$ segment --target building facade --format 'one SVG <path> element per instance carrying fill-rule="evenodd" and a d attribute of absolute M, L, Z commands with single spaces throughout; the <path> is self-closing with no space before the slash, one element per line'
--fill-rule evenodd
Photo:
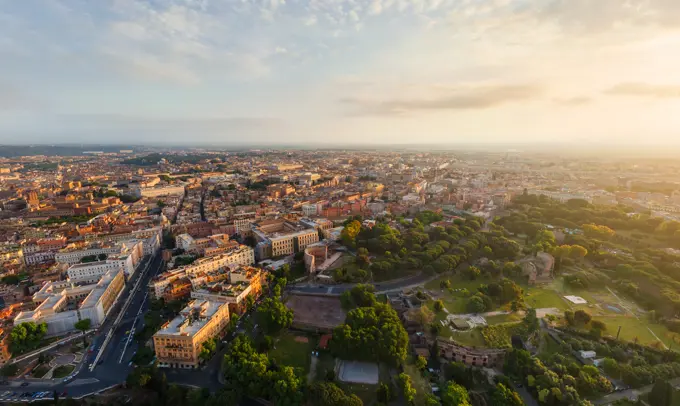
<path fill-rule="evenodd" d="M 203 300 L 193 300 L 183 309 L 177 317 L 163 325 L 161 329 L 153 336 L 154 349 L 160 367 L 167 367 L 189 369 L 197 369 L 201 362 L 199 356 L 205 342 L 214 337 L 220 337 L 229 323 L 229 309 L 228 304 Z"/>

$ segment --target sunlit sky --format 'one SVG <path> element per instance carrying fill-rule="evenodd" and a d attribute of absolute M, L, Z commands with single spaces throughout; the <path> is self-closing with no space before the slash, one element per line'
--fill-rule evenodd
<path fill-rule="evenodd" d="M 481 143 L 574 142 L 652 144 L 680 143 L 680 0 L 260 0 L 0 0 L 0 143 L 48 142 L 225 143 Z"/>

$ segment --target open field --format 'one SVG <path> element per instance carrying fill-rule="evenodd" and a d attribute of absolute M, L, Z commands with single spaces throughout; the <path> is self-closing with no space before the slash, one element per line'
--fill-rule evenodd
<path fill-rule="evenodd" d="M 314 338 L 302 336 L 308 338 L 308 342 L 300 342 L 303 340 L 296 340 L 297 335 L 292 332 L 285 332 L 275 339 L 274 347 L 269 354 L 279 365 L 288 365 L 297 368 L 301 368 L 305 374 L 309 371 L 311 356 L 311 351 L 316 348 L 317 340 Z"/>
<path fill-rule="evenodd" d="M 633 341 L 637 340 L 640 344 L 652 345 L 658 341 L 654 334 L 669 348 L 672 343 L 675 348 L 680 341 L 680 334 L 671 332 L 663 325 L 651 323 L 642 316 L 639 320 L 634 317 L 629 315 L 627 316 L 612 316 L 594 317 L 594 320 L 598 320 L 604 322 L 607 327 L 606 334 L 616 337 L 619 326 L 621 326 L 621 331 L 619 338 L 626 341 Z"/>
<path fill-rule="evenodd" d="M 525 301 L 528 307 L 539 308 L 559 308 L 557 309 L 565 310 L 569 308 L 567 301 L 557 292 L 551 289 L 539 287 L 532 287 L 530 288 L 525 288 Z"/>
<path fill-rule="evenodd" d="M 298 325 L 301 327 L 307 326 L 325 329 L 331 329 L 343 323 L 347 315 L 341 306 L 340 299 L 336 297 L 301 295 L 289 295 L 286 304 L 287 307 L 294 311 L 294 317 L 293 326 Z"/>
<path fill-rule="evenodd" d="M 504 323 L 515 322 L 520 321 L 523 317 L 515 313 L 511 313 L 509 314 L 503 314 L 485 317 L 488 325 L 492 325 Z"/>

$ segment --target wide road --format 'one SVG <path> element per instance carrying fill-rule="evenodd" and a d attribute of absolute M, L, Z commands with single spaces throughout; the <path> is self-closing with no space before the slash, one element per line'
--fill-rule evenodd
<path fill-rule="evenodd" d="M 140 265 L 137 273 L 127 282 L 125 290 L 108 316 L 106 321 L 98 330 L 95 336 L 91 340 L 90 351 L 86 355 L 87 359 L 77 375 L 65 382 L 55 383 L 45 380 L 12 380 L 6 385 L 0 386 L 0 393 L 8 390 L 20 393 L 25 392 L 56 391 L 60 393 L 64 392 L 73 397 L 78 397 L 98 391 L 124 382 L 132 368 L 129 364 L 137 348 L 136 340 L 130 340 L 129 344 L 125 350 L 125 343 L 134 326 L 138 330 L 143 327 L 143 314 L 148 309 L 149 301 L 146 297 L 148 283 L 152 277 L 162 271 L 163 262 L 159 253 L 153 257 L 146 257 Z M 113 328 L 113 336 L 92 372 L 89 367 L 94 360 L 106 336 Z M 125 315 L 117 326 L 113 325 L 123 305 L 132 294 L 131 302 Z M 139 278 L 143 278 L 137 290 L 133 292 L 129 292 Z M 27 381 L 28 386 L 20 386 Z"/>

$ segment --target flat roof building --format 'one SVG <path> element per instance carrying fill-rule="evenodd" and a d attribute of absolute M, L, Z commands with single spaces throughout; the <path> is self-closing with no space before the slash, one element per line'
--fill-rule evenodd
<path fill-rule="evenodd" d="M 155 353 L 160 367 L 168 367 L 193 369 L 198 367 L 201 362 L 200 355 L 204 342 L 210 339 L 221 335 L 229 323 L 229 307 L 226 303 L 203 300 L 193 300 L 182 310 L 178 316 L 166 323 L 162 327 L 153 337 Z"/>

